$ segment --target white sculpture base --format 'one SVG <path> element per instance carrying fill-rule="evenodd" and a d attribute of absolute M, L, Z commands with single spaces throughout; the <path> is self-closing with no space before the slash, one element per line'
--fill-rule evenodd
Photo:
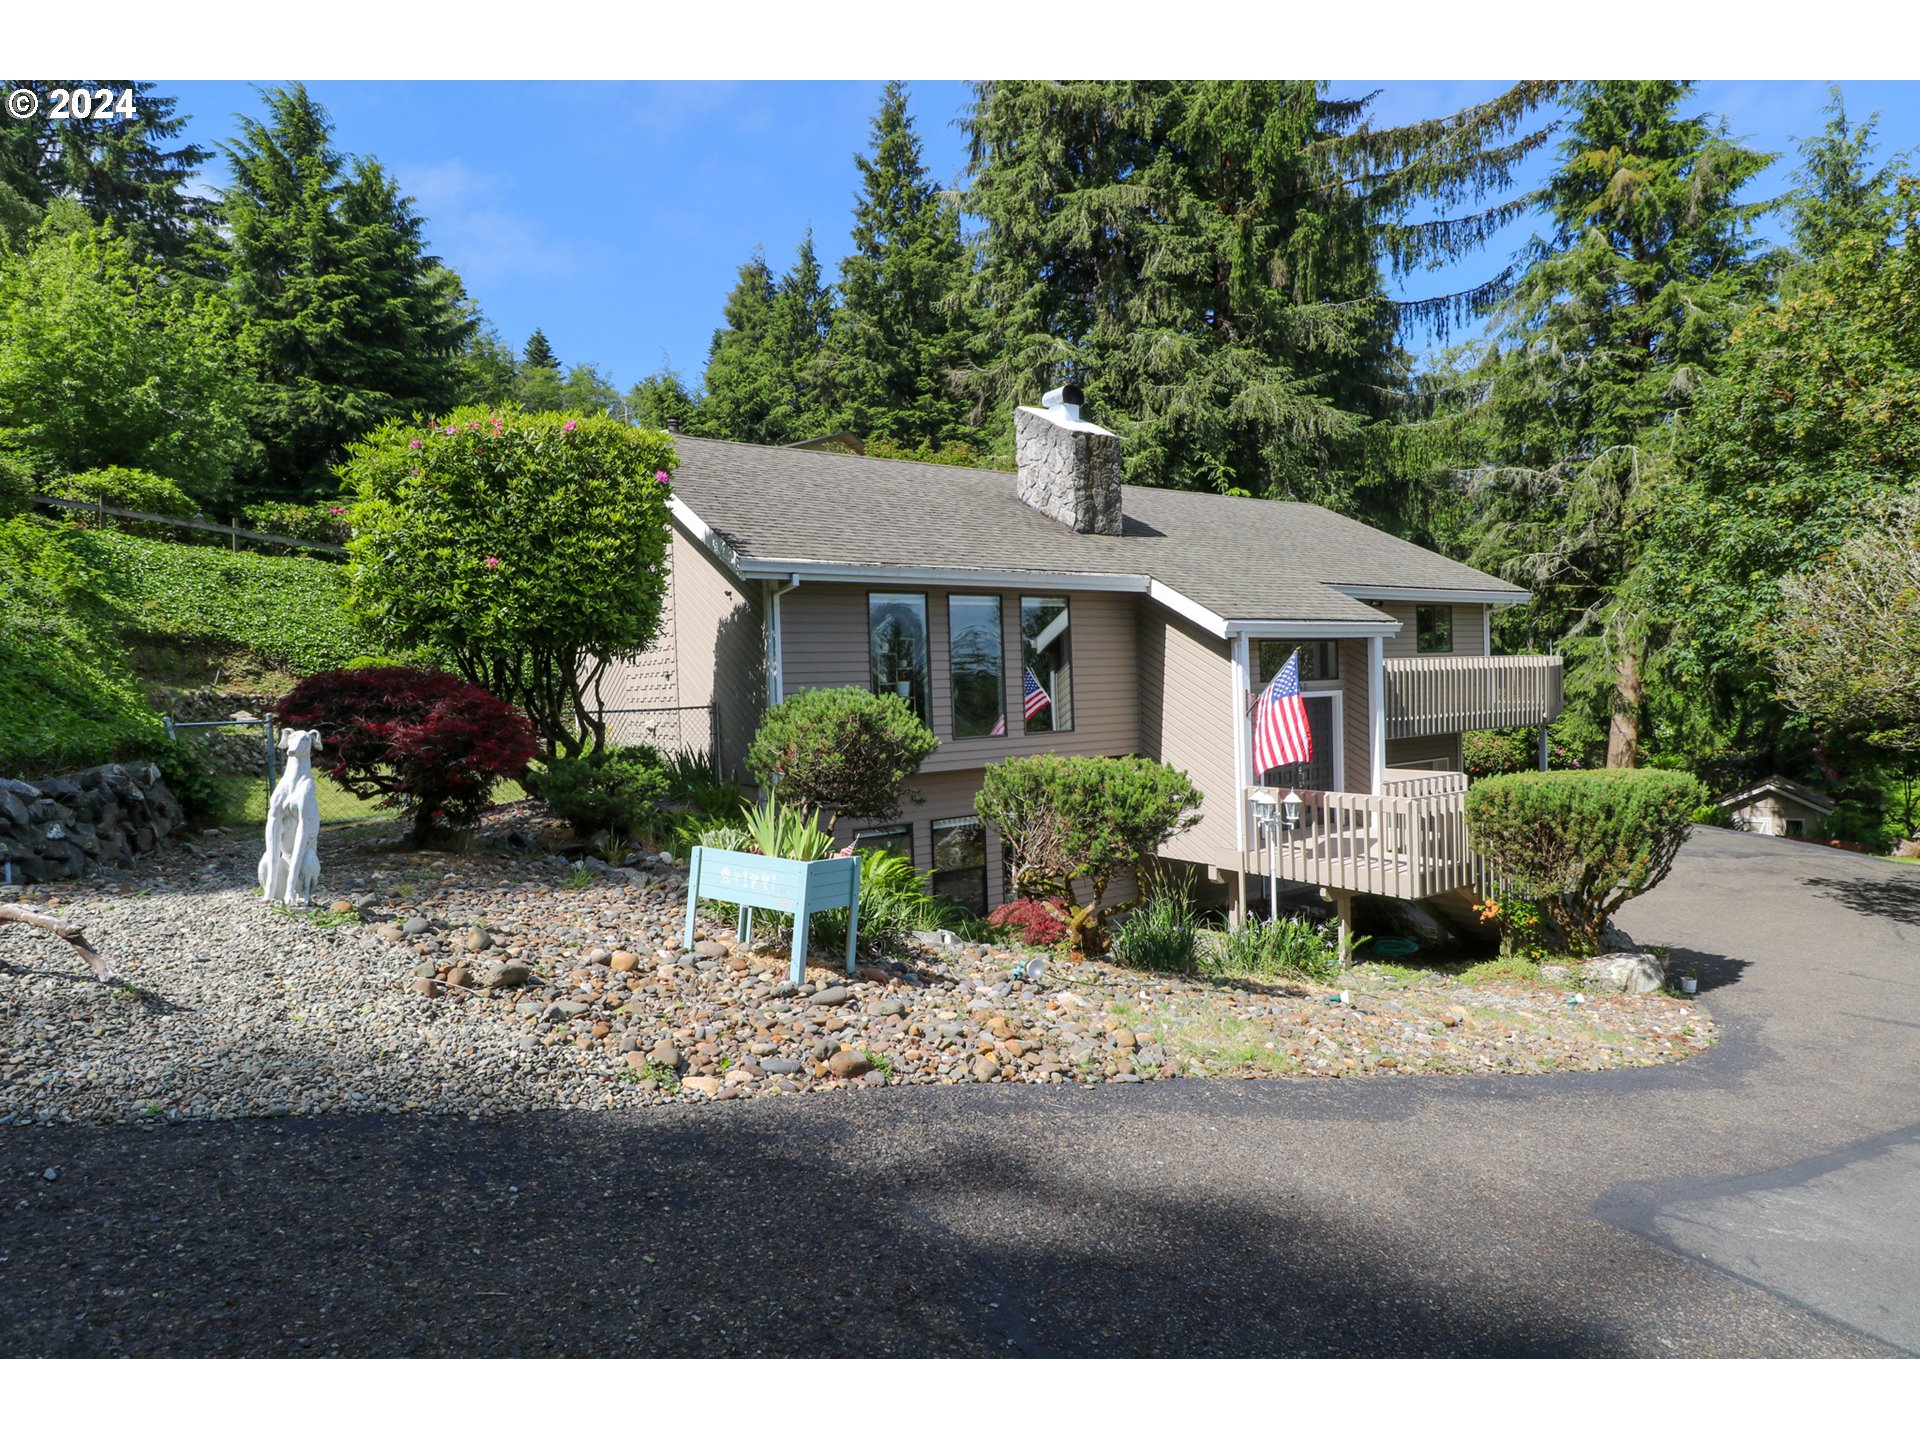
<path fill-rule="evenodd" d="M 259 883 L 269 904 L 308 905 L 320 873 L 317 846 L 320 818 L 311 762 L 312 752 L 324 749 L 319 731 L 289 730 L 282 733 L 279 744 L 288 752 L 287 764 L 270 798 L 265 829 L 265 850 L 258 866 Z"/>

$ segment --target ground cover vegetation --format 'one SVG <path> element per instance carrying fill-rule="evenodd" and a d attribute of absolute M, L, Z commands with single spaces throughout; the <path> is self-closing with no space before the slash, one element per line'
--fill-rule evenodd
<path fill-rule="evenodd" d="M 1557 648 L 1567 659 L 1569 709 L 1554 731 L 1556 765 L 1685 768 L 1721 791 L 1778 770 L 1839 798 L 1829 831 L 1882 848 L 1908 827 L 1920 755 L 1908 731 L 1821 701 L 1787 672 L 1805 584 L 1844 551 L 1869 584 L 1897 560 L 1855 548 L 1916 486 L 1920 183 L 1839 94 L 1786 185 L 1756 179 L 1770 159 L 1735 139 L 1742 117 L 1702 114 L 1686 81 L 1524 82 L 1458 114 L 1399 126 L 1374 125 L 1371 103 L 1316 82 L 982 82 L 965 114 L 968 168 L 951 186 L 928 170 L 907 89 L 886 86 L 859 156 L 846 235 L 774 236 L 743 264 L 700 376 L 661 371 L 623 390 L 584 357 L 561 357 L 541 329 L 510 346 L 426 243 L 423 217 L 376 158 L 341 153 L 325 110 L 300 86 L 266 90 L 219 155 L 182 143 L 174 101 L 143 86 L 138 114 L 11 129 L 0 147 L 0 511 L 17 511 L 32 492 L 131 497 L 323 541 L 351 532 L 340 476 L 380 467 L 376 499 L 475 482 L 439 468 L 475 440 L 441 433 L 447 415 L 554 417 L 610 449 L 656 447 L 638 473 L 672 472 L 667 441 L 598 439 L 586 422 L 778 443 L 843 431 L 871 454 L 1004 466 L 1011 407 L 1066 379 L 1082 383 L 1092 415 L 1122 435 L 1132 482 L 1318 501 L 1530 585 L 1535 598 L 1496 619 L 1500 647 Z M 480 604 L 488 633 L 470 636 L 374 597 L 382 637 L 354 654 L 438 644 L 446 662 L 527 711 L 555 755 L 605 747 L 557 676 L 563 652 L 517 675 L 497 659 L 542 609 L 516 587 L 551 567 L 520 564 L 475 530 L 437 536 L 485 570 L 420 587 L 421 607 Z M 17 694 L 48 628 L 105 635 L 40 541 L 34 577 L 10 576 L 10 626 L 38 634 L 4 661 Z M 123 743 L 115 722 L 74 715 L 15 752 L 86 759 Z M 1479 279 L 1452 294 L 1395 302 L 1389 280 L 1480 256 Z M 414 424 L 435 455 L 426 477 L 353 446 Z M 572 655 L 622 654 L 652 623 L 644 593 L 630 634 L 586 637 Z M 1514 218 L 1532 220 L 1537 238 L 1512 258 L 1488 250 L 1489 236 Z M 1518 738 L 1475 745 L 1476 774 L 1515 768 Z M 70 610 L 21 618 L 28 584 Z M 1550 159 L 1544 183 L 1521 190 L 1519 166 Z"/>

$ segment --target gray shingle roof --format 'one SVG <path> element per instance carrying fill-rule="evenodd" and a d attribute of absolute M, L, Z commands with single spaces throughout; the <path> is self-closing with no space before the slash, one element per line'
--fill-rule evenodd
<path fill-rule="evenodd" d="M 1152 577 L 1228 620 L 1377 621 L 1378 611 L 1330 587 L 1337 584 L 1506 593 L 1522 599 L 1524 590 L 1317 505 L 1124 486 L 1125 532 L 1119 536 L 1082 535 L 1020 502 L 1011 473 L 676 436 L 680 464 L 673 485 L 678 496 L 742 556 L 757 561 L 902 566 Z"/>

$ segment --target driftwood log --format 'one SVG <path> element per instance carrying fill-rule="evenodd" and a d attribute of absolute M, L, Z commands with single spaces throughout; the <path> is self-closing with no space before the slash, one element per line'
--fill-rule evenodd
<path fill-rule="evenodd" d="M 67 942 L 87 961 L 97 978 L 104 982 L 111 979 L 111 973 L 106 961 L 92 947 L 85 938 L 82 926 L 12 904 L 0 904 L 0 923 L 19 922 L 42 929 Z"/>

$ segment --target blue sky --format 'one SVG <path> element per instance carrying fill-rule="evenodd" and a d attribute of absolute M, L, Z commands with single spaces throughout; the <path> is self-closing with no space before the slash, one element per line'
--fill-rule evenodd
<path fill-rule="evenodd" d="M 856 174 L 852 157 L 865 143 L 879 82 L 351 82 L 308 82 L 333 115 L 340 148 L 383 160 L 418 200 L 434 250 L 454 265 L 503 337 L 518 348 L 536 325 L 544 329 L 563 362 L 593 361 L 621 388 L 668 360 L 696 384 L 735 269 L 759 243 L 778 270 L 810 224 L 827 265 L 844 251 Z M 1703 81 L 1695 93 L 1696 109 L 1721 114 L 1750 145 L 1787 153 L 1753 186 L 1753 199 L 1783 191 L 1793 165 L 1792 136 L 1813 134 L 1821 126 L 1826 82 Z M 934 173 L 957 184 L 965 171 L 965 139 L 957 124 L 971 93 L 959 81 L 913 82 L 914 110 Z M 1338 95 L 1378 89 L 1375 124 L 1448 113 L 1500 91 L 1501 82 L 1335 82 Z M 235 113 L 260 111 L 252 84 L 225 82 L 159 82 L 191 117 L 188 136 L 214 146 L 235 134 Z M 1900 148 L 1920 142 L 1920 83 L 1880 81 L 1845 85 L 1850 116 L 1880 110 L 1883 147 Z M 1406 294 L 1443 293 L 1493 272 L 1533 229 L 1528 219 L 1465 266 L 1411 279 Z M 224 183 L 224 159 L 208 165 L 206 184 Z M 1529 184 L 1551 163 L 1537 156 Z"/>

